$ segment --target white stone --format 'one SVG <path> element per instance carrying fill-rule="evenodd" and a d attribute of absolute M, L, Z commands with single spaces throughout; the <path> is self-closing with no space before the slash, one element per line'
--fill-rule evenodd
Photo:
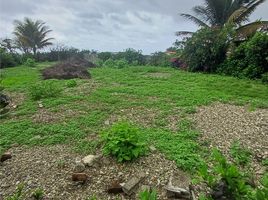
<path fill-rule="evenodd" d="M 98 156 L 93 155 L 89 155 L 87 156 L 82 159 L 83 163 L 87 166 L 93 166 L 93 164 L 95 160 L 97 157 Z"/>

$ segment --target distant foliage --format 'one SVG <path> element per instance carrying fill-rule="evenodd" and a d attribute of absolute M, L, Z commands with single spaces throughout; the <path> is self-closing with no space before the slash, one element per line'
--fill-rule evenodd
<path fill-rule="evenodd" d="M 105 155 L 111 155 L 116 157 L 119 162 L 128 161 L 130 161 L 141 156 L 145 154 L 146 150 L 146 149 L 145 145 L 141 138 L 141 134 L 138 129 L 134 126 L 126 122 L 119 122 L 111 127 L 110 129 L 103 132 L 102 135 L 103 140 L 105 144 L 104 145 L 103 151 Z"/>
<path fill-rule="evenodd" d="M 97 57 L 104 62 L 107 60 L 112 58 L 112 53 L 110 52 L 101 52 L 97 54 Z"/>
<path fill-rule="evenodd" d="M 166 67 L 171 66 L 170 57 L 171 56 L 169 56 L 164 52 L 156 52 L 152 54 L 151 54 L 150 58 L 148 62 L 149 65 L 156 66 Z"/>
<path fill-rule="evenodd" d="M 261 78 L 264 73 L 268 72 L 268 37 L 267 33 L 263 33 L 257 32 L 252 38 L 244 42 L 237 47 L 231 55 L 222 65 L 219 71 L 220 72 L 227 75 L 231 75 L 237 77 L 245 77 L 253 79 L 257 78 Z"/>
<path fill-rule="evenodd" d="M 42 81 L 30 87 L 29 92 L 30 95 L 33 100 L 39 100 L 44 98 L 55 97 L 56 97 L 61 93 L 62 89 L 59 85 L 52 81 Z"/>
<path fill-rule="evenodd" d="M 113 57 L 113 59 L 118 60 L 122 59 L 128 61 L 126 62 L 130 65 L 144 65 L 145 63 L 145 58 L 143 54 L 142 56 L 142 51 L 138 50 L 138 51 L 134 49 L 130 48 L 126 49 L 125 51 L 116 53 Z"/>
<path fill-rule="evenodd" d="M 209 72 L 211 73 L 216 72 L 217 68 L 225 59 L 228 46 L 228 36 L 231 32 L 230 29 L 226 28 L 222 30 L 216 29 L 203 28 L 196 32 L 195 32 L 191 38 L 186 39 L 183 52 L 182 51 L 182 56 L 187 65 L 189 70 L 194 72 L 198 71 L 205 72 Z"/>
<path fill-rule="evenodd" d="M 124 68 L 129 66 L 126 60 L 122 59 L 117 60 L 109 59 L 105 61 L 102 65 L 104 67 L 115 68 L 119 69 Z"/>
<path fill-rule="evenodd" d="M 27 59 L 23 64 L 29 67 L 36 67 L 37 64 L 35 60 L 36 59 L 28 58 Z"/>

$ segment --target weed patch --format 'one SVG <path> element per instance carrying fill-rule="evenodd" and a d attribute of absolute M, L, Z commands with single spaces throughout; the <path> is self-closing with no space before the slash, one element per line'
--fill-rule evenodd
<path fill-rule="evenodd" d="M 36 83 L 36 84 L 31 86 L 29 90 L 29 94 L 32 99 L 35 100 L 39 100 L 44 98 L 55 97 L 56 97 L 61 93 L 62 89 L 59 85 L 54 82 L 50 81 L 41 81 L 43 82 Z"/>

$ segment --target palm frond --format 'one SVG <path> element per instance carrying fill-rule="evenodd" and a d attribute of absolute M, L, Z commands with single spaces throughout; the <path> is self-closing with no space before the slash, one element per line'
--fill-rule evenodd
<path fill-rule="evenodd" d="M 247 10 L 247 8 L 245 7 L 240 7 L 240 8 L 234 11 L 229 18 L 228 17 L 227 23 L 235 24 L 237 20 L 237 18 Z"/>
<path fill-rule="evenodd" d="M 245 21 L 248 21 L 249 16 L 255 11 L 258 6 L 266 1 L 267 0 L 253 0 L 255 1 L 251 1 L 245 8 L 246 8 L 243 13 L 242 11 L 241 13 L 235 20 L 236 23 L 239 24 Z"/>
<path fill-rule="evenodd" d="M 194 16 L 189 14 L 188 14 L 183 13 L 179 15 L 187 19 L 192 21 L 199 26 L 204 27 L 209 27 L 206 23 Z"/>
<path fill-rule="evenodd" d="M 260 29 L 267 29 L 268 27 L 268 21 L 255 21 L 257 22 L 253 22 L 242 26 L 237 29 L 236 31 L 239 38 L 246 38 L 250 36 Z"/>
<path fill-rule="evenodd" d="M 178 36 L 190 36 L 195 32 L 185 31 L 179 31 L 175 33 L 177 37 Z"/>

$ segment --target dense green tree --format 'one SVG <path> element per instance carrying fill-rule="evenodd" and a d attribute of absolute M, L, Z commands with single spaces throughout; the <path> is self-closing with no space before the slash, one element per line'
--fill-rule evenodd
<path fill-rule="evenodd" d="M 186 39 L 184 43 L 184 49 L 182 55 L 183 60 L 185 61 L 187 65 L 189 70 L 194 72 L 197 71 L 208 72 L 212 73 L 216 72 L 220 64 L 224 61 L 226 57 L 226 53 L 229 45 L 227 44 L 229 43 L 228 38 L 232 37 L 232 31 L 228 27 L 224 27 L 226 28 L 220 29 L 202 28 L 193 34 L 192 37 Z"/>
<path fill-rule="evenodd" d="M 45 22 L 39 20 L 35 21 L 32 20 L 28 18 L 24 18 L 24 20 L 22 21 L 16 20 L 14 21 L 15 29 L 13 33 L 14 33 L 16 42 L 19 48 L 26 53 L 33 52 L 34 55 L 36 55 L 37 51 L 47 46 L 52 44 L 51 41 L 54 38 L 48 38 L 48 33 L 49 33 L 53 30 L 50 30 L 48 26 L 45 25 Z"/>

